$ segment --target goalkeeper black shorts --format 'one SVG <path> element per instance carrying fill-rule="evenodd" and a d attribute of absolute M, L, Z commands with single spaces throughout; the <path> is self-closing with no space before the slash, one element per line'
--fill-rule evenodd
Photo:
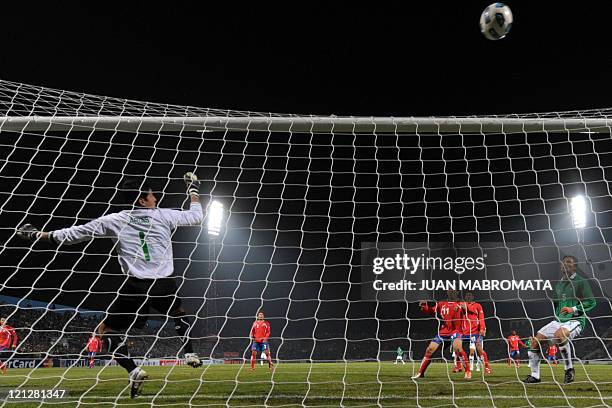
<path fill-rule="evenodd" d="M 107 317 L 103 320 L 106 326 L 116 331 L 124 331 L 131 328 L 142 328 L 148 319 L 164 319 L 168 316 L 174 316 L 182 305 L 177 293 L 178 288 L 175 277 L 155 279 L 140 279 L 130 276 L 124 283 L 115 297 L 107 311 Z"/>

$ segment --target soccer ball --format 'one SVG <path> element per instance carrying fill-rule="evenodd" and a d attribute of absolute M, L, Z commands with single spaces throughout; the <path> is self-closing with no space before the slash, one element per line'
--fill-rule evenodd
<path fill-rule="evenodd" d="M 484 9 L 480 18 L 480 28 L 483 35 L 490 40 L 498 40 L 505 37 L 509 32 L 511 28 L 513 20 L 512 12 L 508 6 L 502 3 L 493 3 Z"/>

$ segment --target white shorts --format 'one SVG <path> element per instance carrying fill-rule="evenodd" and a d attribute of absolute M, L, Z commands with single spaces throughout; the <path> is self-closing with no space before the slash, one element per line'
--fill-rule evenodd
<path fill-rule="evenodd" d="M 402 356 L 398 356 L 397 355 L 396 360 L 403 360 L 403 357 Z"/>
<path fill-rule="evenodd" d="M 562 323 L 558 321 L 552 321 L 539 330 L 538 333 L 544 335 L 547 339 L 552 340 L 555 336 L 555 332 L 560 328 L 564 328 L 570 331 L 569 339 L 572 340 L 581 333 L 581 326 L 579 321 L 575 320 L 571 320 L 566 322 Z"/>

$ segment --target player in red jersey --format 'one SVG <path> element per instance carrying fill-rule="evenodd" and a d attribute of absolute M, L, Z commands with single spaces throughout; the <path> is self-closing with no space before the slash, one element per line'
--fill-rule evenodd
<path fill-rule="evenodd" d="M 520 356 L 519 345 L 524 348 L 528 347 L 523 343 L 515 330 L 513 330 L 511 334 L 507 339 L 509 346 L 509 355 L 508 366 L 511 366 L 513 360 L 517 367 L 520 367 Z"/>
<path fill-rule="evenodd" d="M 426 301 L 420 301 L 419 305 L 422 311 L 426 313 L 435 315 L 440 323 L 438 333 L 428 346 L 418 372 L 412 379 L 423 378 L 426 370 L 431 361 L 431 357 L 445 340 L 451 340 L 455 353 L 461 357 L 465 367 L 465 379 L 471 378 L 471 371 L 468 362 L 468 357 L 462 347 L 461 334 L 461 327 L 463 319 L 463 312 L 458 297 L 458 292 L 455 290 L 447 290 L 449 300 L 438 302 L 431 308 Z"/>
<path fill-rule="evenodd" d="M 257 313 L 257 319 L 253 324 L 251 329 L 250 336 L 253 341 L 252 345 L 251 368 L 252 372 L 255 368 L 255 364 L 257 357 L 257 352 L 265 352 L 270 370 L 273 366 L 268 340 L 271 332 L 269 321 L 264 320 L 263 310 Z"/>
<path fill-rule="evenodd" d="M 472 369 L 475 351 L 484 360 L 485 370 L 485 374 L 491 374 L 491 371 L 487 353 L 483 350 L 482 341 L 486 333 L 486 327 L 483 309 L 481 305 L 474 301 L 474 296 L 472 292 L 465 293 L 465 301 L 461 304 L 464 314 L 464 319 L 462 322 L 462 340 L 468 340 L 470 345 L 470 370 Z M 460 363 L 455 369 L 458 373 L 461 369 Z"/>
<path fill-rule="evenodd" d="M 95 357 L 97 352 L 101 352 L 102 350 L 102 343 L 99 337 L 97 337 L 94 332 L 94 334 L 88 339 L 87 346 L 88 353 L 89 359 L 89 368 L 93 368 L 94 366 Z"/>
<path fill-rule="evenodd" d="M 558 360 L 556 356 L 558 349 L 556 345 L 555 344 L 548 346 L 548 361 L 553 363 L 554 365 L 558 365 Z"/>
<path fill-rule="evenodd" d="M 13 327 L 7 324 L 6 318 L 0 318 L 0 369 L 4 374 L 8 371 L 8 367 L 7 362 L 12 356 L 17 345 L 18 337 Z"/>

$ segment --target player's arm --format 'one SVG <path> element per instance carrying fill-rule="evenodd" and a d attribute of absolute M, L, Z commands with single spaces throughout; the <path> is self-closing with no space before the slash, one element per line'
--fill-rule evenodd
<path fill-rule="evenodd" d="M 112 236 L 112 230 L 109 228 L 112 223 L 117 221 L 118 214 L 109 214 L 84 224 L 48 232 L 39 231 L 38 229 L 30 224 L 25 224 L 18 228 L 17 232 L 17 236 L 28 241 L 40 241 L 71 245 L 90 240 L 97 237 L 105 237 Z"/>
<path fill-rule="evenodd" d="M 519 337 L 518 342 L 518 344 L 524 348 L 527 348 L 527 346 L 523 343 L 521 339 Z"/>
<path fill-rule="evenodd" d="M 12 348 L 16 348 L 17 343 L 18 339 L 18 337 L 15 330 L 13 329 L 10 330 L 10 335 L 12 342 L 11 346 Z"/>
<path fill-rule="evenodd" d="M 268 342 L 268 340 L 271 334 L 271 327 L 269 322 L 267 322 L 265 326 L 264 337 L 264 342 Z"/>
<path fill-rule="evenodd" d="M 485 336 L 486 334 L 486 324 L 484 314 L 484 312 L 481 305 L 479 308 L 478 315 L 479 319 L 480 335 Z"/>
<path fill-rule="evenodd" d="M 580 301 L 580 304 L 574 306 L 574 312 L 580 312 L 580 314 L 593 310 L 596 306 L 596 300 L 593 294 L 592 289 L 588 281 L 584 280 L 583 282 Z"/>
<path fill-rule="evenodd" d="M 187 193 L 190 198 L 190 206 L 188 210 L 184 210 L 162 209 L 162 213 L 172 228 L 175 228 L 179 226 L 192 226 L 199 225 L 202 223 L 204 216 L 199 194 L 200 182 L 195 174 L 189 172 L 184 175 L 184 180 L 187 187 Z"/>
<path fill-rule="evenodd" d="M 254 322 L 251 329 L 250 334 L 251 339 L 254 340 L 255 340 L 255 322 Z"/>
<path fill-rule="evenodd" d="M 419 308 L 420 306 L 422 312 L 429 314 L 435 315 L 436 313 L 437 308 L 438 304 L 437 303 L 432 307 L 429 306 L 427 302 L 428 301 L 419 301 Z"/>

